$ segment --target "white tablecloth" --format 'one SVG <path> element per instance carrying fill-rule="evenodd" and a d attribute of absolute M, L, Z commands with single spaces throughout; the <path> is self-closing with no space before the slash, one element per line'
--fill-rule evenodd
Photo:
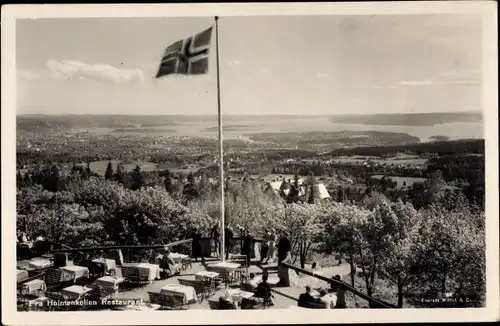
<path fill-rule="evenodd" d="M 188 255 L 177 253 L 171 253 L 167 256 L 175 262 L 173 263 L 181 263 L 182 261 L 182 259 L 190 257 Z"/>
<path fill-rule="evenodd" d="M 39 291 L 45 291 L 46 289 L 46 285 L 44 280 L 37 279 L 25 283 L 24 285 L 23 283 L 23 292 L 27 294 L 33 294 Z"/>
<path fill-rule="evenodd" d="M 72 281 L 70 280 L 76 281 L 77 279 L 84 278 L 89 278 L 89 269 L 86 267 L 79 266 L 73 265 L 75 266 L 69 266 L 61 267 L 60 269 L 62 272 L 62 281 Z"/>
<path fill-rule="evenodd" d="M 209 265 L 213 268 L 229 271 L 233 271 L 237 269 L 242 265 L 237 263 L 223 262 L 218 263 L 213 265 Z"/>
<path fill-rule="evenodd" d="M 105 287 L 113 287 L 111 288 L 117 287 L 120 283 L 124 282 L 124 279 L 119 277 L 107 276 L 105 276 L 100 278 L 95 281 L 96 284 Z"/>
<path fill-rule="evenodd" d="M 160 279 L 160 266 L 155 264 L 144 263 L 140 263 L 136 265 L 137 268 L 142 269 L 146 269 L 149 271 L 149 275 L 148 280 L 151 281 L 152 281 L 156 279 Z"/>
<path fill-rule="evenodd" d="M 195 279 L 199 280 L 208 279 L 213 279 L 219 276 L 219 273 L 215 272 L 205 271 L 200 271 L 195 274 Z"/>
<path fill-rule="evenodd" d="M 42 259 L 37 259 L 29 262 L 29 267 L 33 269 L 41 269 L 50 267 L 52 264 L 50 260 Z"/>
<path fill-rule="evenodd" d="M 74 285 L 69 287 L 65 288 L 61 291 L 61 295 L 68 298 L 77 300 L 81 298 L 82 296 L 91 291 L 91 289 L 78 285 Z"/>
<path fill-rule="evenodd" d="M 103 264 L 105 267 L 105 271 L 107 272 L 111 270 L 116 270 L 116 261 L 112 259 L 95 259 L 91 261 L 98 264 Z"/>
<path fill-rule="evenodd" d="M 169 284 L 161 288 L 161 292 L 167 294 L 180 294 L 184 295 L 184 303 L 195 302 L 197 301 L 196 291 L 195 291 L 194 287 L 177 284 Z"/>

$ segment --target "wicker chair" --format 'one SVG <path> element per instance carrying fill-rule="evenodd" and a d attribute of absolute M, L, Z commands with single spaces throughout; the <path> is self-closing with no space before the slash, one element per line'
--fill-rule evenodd
<path fill-rule="evenodd" d="M 151 304 L 158 304 L 162 308 L 166 308 L 174 310 L 182 310 L 187 305 L 184 302 L 184 297 L 177 295 L 165 294 L 160 292 L 156 292 L 148 291 L 149 300 Z M 188 307 L 189 309 L 189 304 Z"/>

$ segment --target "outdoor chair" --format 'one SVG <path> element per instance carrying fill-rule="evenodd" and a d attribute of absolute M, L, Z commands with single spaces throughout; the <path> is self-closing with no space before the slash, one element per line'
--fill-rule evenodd
<path fill-rule="evenodd" d="M 148 291 L 149 300 L 151 304 L 156 304 L 160 305 L 160 308 L 166 308 L 174 310 L 178 310 L 182 309 L 186 306 L 184 303 L 184 298 L 183 296 L 167 294 L 159 292 Z M 189 309 L 189 304 L 188 307 Z"/>
<path fill-rule="evenodd" d="M 237 281 L 241 282 L 245 280 L 249 276 L 248 272 L 248 268 L 246 267 L 241 267 L 237 269 L 236 269 L 234 273 L 235 282 L 236 281 Z"/>
<path fill-rule="evenodd" d="M 264 309 L 268 307 L 273 306 L 274 304 L 272 300 L 272 293 L 268 291 L 269 290 L 265 287 L 263 286 L 259 286 L 254 290 L 254 294 L 255 293 L 253 297 L 263 304 Z"/>
<path fill-rule="evenodd" d="M 257 308 L 257 303 L 255 299 L 251 298 L 242 298 L 241 304 L 241 308 L 242 310 L 255 309 Z"/>
<path fill-rule="evenodd" d="M 46 284 L 48 290 L 50 289 L 54 289 L 58 288 L 62 286 L 61 277 L 62 279 L 62 272 L 60 269 L 50 268 L 48 269 L 47 269 L 44 275 L 44 280 Z"/>
<path fill-rule="evenodd" d="M 192 268 L 192 258 L 188 257 L 187 258 L 183 258 L 181 261 L 182 265 L 182 269 L 185 270 L 189 267 L 190 268 Z"/>
<path fill-rule="evenodd" d="M 241 290 L 248 292 L 253 292 L 257 289 L 254 287 L 246 281 L 242 284 Z"/>
<path fill-rule="evenodd" d="M 91 297 L 99 300 L 106 299 L 111 299 L 115 297 L 118 293 L 118 290 L 111 287 L 105 287 L 94 283 L 91 284 L 87 286 L 92 290 L 87 294 Z"/>
<path fill-rule="evenodd" d="M 133 267 L 126 266 L 122 266 L 122 270 L 123 278 L 124 278 L 126 282 L 136 284 L 144 285 L 149 283 L 149 271 L 140 270 L 140 269 Z"/>

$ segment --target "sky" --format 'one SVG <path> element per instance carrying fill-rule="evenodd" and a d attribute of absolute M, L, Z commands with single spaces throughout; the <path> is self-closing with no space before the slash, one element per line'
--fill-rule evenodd
<path fill-rule="evenodd" d="M 482 44 L 480 15 L 435 15 L 276 16 L 220 17 L 219 22 L 219 46 L 221 109 L 224 114 L 312 114 L 317 115 L 446 112 L 481 110 Z M 23 19 L 16 22 L 17 114 L 217 114 L 215 32 L 212 39 L 209 74 L 200 76 L 170 76 L 154 79 L 164 49 L 174 42 L 202 31 L 214 24 L 213 17 L 174 18 L 79 18 Z"/>

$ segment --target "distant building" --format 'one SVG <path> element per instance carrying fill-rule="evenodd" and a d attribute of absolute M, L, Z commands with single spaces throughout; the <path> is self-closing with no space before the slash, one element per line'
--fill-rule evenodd
<path fill-rule="evenodd" d="M 289 193 L 290 187 L 294 182 L 295 181 L 285 181 L 280 181 L 273 181 L 268 183 L 266 189 L 265 187 L 264 193 L 270 194 L 272 190 L 272 192 L 279 195 L 282 188 L 283 187 L 283 192 L 286 197 Z M 331 197 L 325 185 L 321 182 L 317 182 L 316 184 L 318 191 L 318 198 L 323 199 L 329 198 Z M 299 197 L 302 197 L 306 195 L 306 187 L 303 179 L 298 179 L 299 189 Z M 283 185 L 283 182 L 287 182 L 290 186 Z"/>

